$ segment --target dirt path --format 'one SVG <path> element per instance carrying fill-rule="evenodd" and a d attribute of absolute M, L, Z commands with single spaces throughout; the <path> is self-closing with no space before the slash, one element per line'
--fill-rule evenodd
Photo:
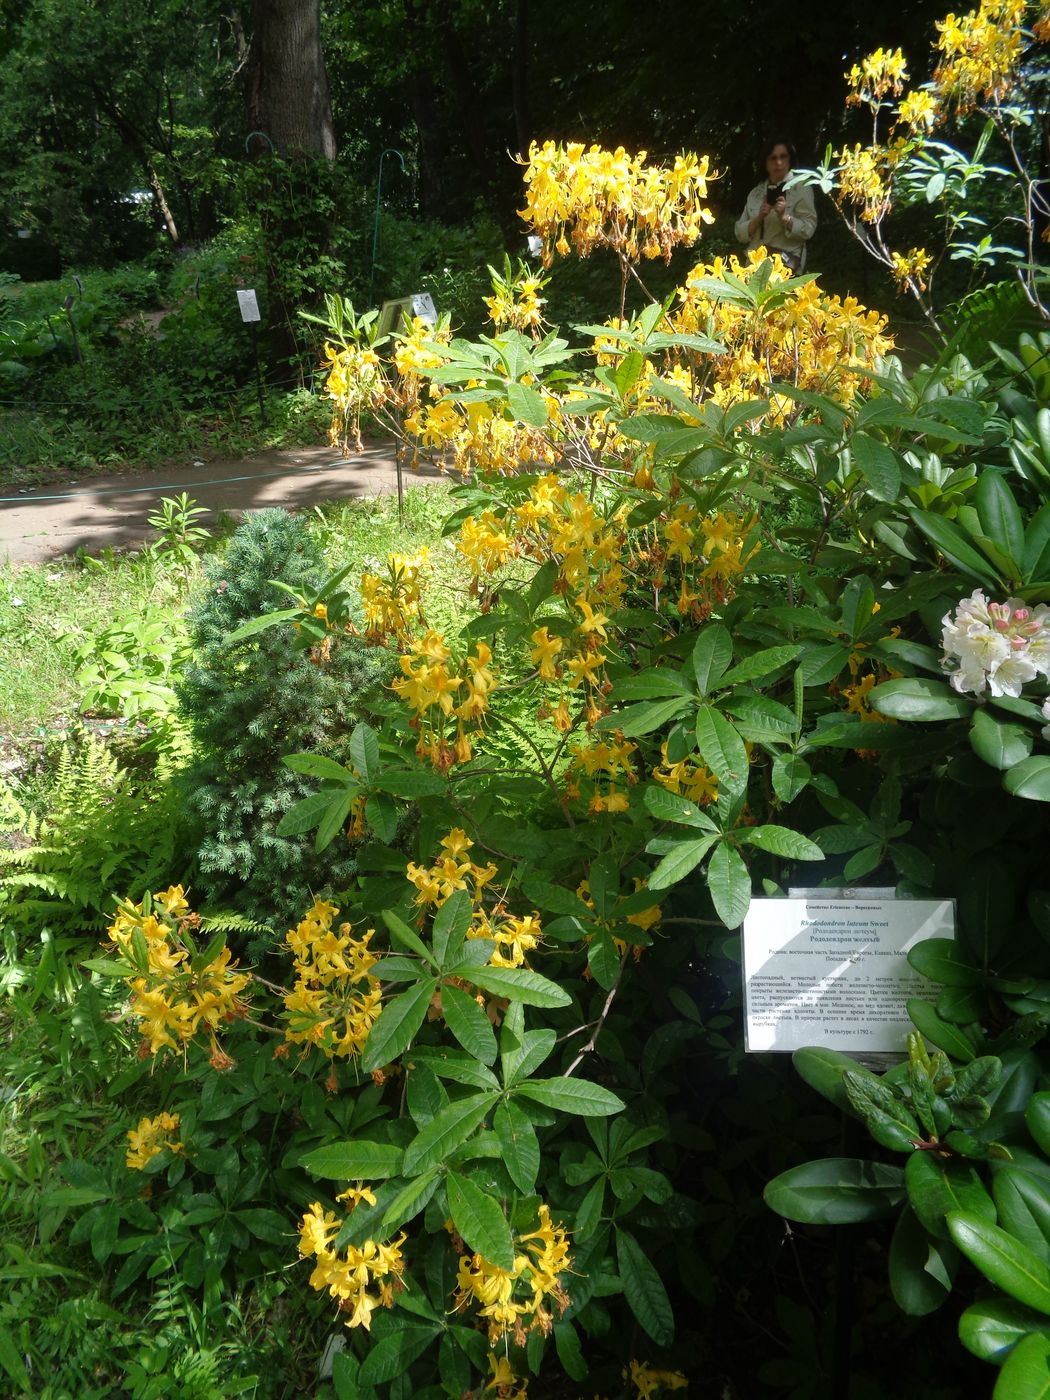
<path fill-rule="evenodd" d="M 394 493 L 398 487 L 393 445 L 388 442 L 367 443 L 364 454 L 343 460 L 329 447 L 267 451 L 246 459 L 214 461 L 170 469 L 58 482 L 43 489 L 0 493 L 0 562 L 41 562 L 83 548 L 92 554 L 108 547 L 136 545 L 155 535 L 147 520 L 162 498 L 185 492 L 214 516 L 223 511 L 237 513 L 270 506 L 282 506 L 302 510 L 327 501 Z M 441 478 L 441 472 L 425 464 L 416 472 L 406 467 L 403 474 L 405 487 Z"/>

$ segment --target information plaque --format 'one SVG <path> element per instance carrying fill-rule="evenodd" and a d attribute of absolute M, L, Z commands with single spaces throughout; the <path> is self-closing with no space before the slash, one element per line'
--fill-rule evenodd
<path fill-rule="evenodd" d="M 237 289 L 237 296 L 242 322 L 247 323 L 259 322 L 261 318 L 256 292 L 254 289 Z"/>
<path fill-rule="evenodd" d="M 911 968 L 906 954 L 917 942 L 931 937 L 954 938 L 954 903 L 950 900 L 912 900 L 853 890 L 847 899 L 822 889 L 786 898 L 753 898 L 743 926 L 743 967 L 745 998 L 746 1047 L 748 1051 L 791 1051 L 808 1045 L 861 1053 L 904 1053 L 911 1024 L 905 1005 L 910 998 L 934 999 L 934 985 Z"/>

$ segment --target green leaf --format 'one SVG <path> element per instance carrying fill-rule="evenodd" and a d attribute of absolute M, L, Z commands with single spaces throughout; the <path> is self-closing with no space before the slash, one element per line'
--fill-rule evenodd
<path fill-rule="evenodd" d="M 428 978 L 386 1003 L 371 1030 L 361 1060 L 361 1068 L 366 1073 L 382 1068 L 398 1057 L 407 1047 L 422 1024 L 437 985 L 436 979 Z"/>
<path fill-rule="evenodd" d="M 499 1140 L 503 1162 L 514 1184 L 525 1194 L 531 1194 L 535 1189 L 540 1163 L 540 1150 L 534 1127 L 527 1114 L 512 1100 L 508 1099 L 497 1106 L 493 1121 L 493 1128 Z"/>
<path fill-rule="evenodd" d="M 773 763 L 771 777 L 774 793 L 782 803 L 791 803 L 809 783 L 812 777 L 812 771 L 808 763 L 802 758 L 793 754 L 778 754 Z"/>
<path fill-rule="evenodd" d="M 657 890 L 668 888 L 684 879 L 704 858 L 719 838 L 717 834 L 710 834 L 699 838 L 677 842 L 667 851 L 649 876 L 648 885 L 650 889 Z M 655 844 L 650 842 L 647 851 Z"/>
<path fill-rule="evenodd" d="M 869 700 L 873 708 L 880 713 L 899 720 L 914 722 L 931 722 L 955 719 L 970 714 L 974 703 L 957 694 L 945 682 L 925 677 L 906 677 L 883 682 L 870 691 Z"/>
<path fill-rule="evenodd" d="M 357 786 L 356 781 L 351 771 L 341 764 L 323 755 L 312 753 L 297 753 L 284 756 L 281 762 L 295 771 L 324 780 L 329 780 Z"/>
<path fill-rule="evenodd" d="M 634 1237 L 622 1228 L 618 1228 L 616 1234 L 617 1263 L 625 1297 L 640 1326 L 658 1346 L 665 1347 L 672 1345 L 674 1337 L 674 1318 L 667 1292 L 658 1273 Z"/>
<path fill-rule="evenodd" d="M 639 703 L 621 711 L 614 711 L 603 717 L 596 728 L 621 730 L 626 737 L 639 737 L 664 727 L 672 720 L 684 712 L 689 702 L 683 697 L 666 700 Z"/>
<path fill-rule="evenodd" d="M 914 1151 L 907 1160 L 905 1166 L 905 1182 L 910 1204 L 922 1226 L 933 1235 L 946 1239 L 949 1233 L 945 1218 L 953 1212 L 966 1212 L 977 1218 L 994 1223 L 996 1219 L 995 1205 L 985 1189 L 975 1168 L 961 1161 L 944 1161 L 927 1151 Z"/>
<path fill-rule="evenodd" d="M 546 1106 L 564 1112 L 590 1117 L 606 1116 L 623 1111 L 625 1103 L 611 1091 L 589 1081 L 561 1077 L 553 1079 L 529 1079 L 517 1085 L 515 1092 Z"/>
<path fill-rule="evenodd" d="M 901 480 L 901 470 L 896 454 L 884 443 L 860 433 L 853 435 L 851 443 L 852 460 L 864 478 L 872 495 L 878 500 L 892 504 L 896 503 L 900 494 Z"/>
<path fill-rule="evenodd" d="M 1032 1137 L 1045 1155 L 1050 1156 L 1050 1091 L 1042 1091 L 1032 1095 L 1025 1108 L 1025 1120 Z"/>
<path fill-rule="evenodd" d="M 615 983 L 620 970 L 620 956 L 609 930 L 605 928 L 599 928 L 593 936 L 587 950 L 588 965 L 598 985 L 605 990 L 610 990 Z"/>
<path fill-rule="evenodd" d="M 308 796 L 296 802 L 283 816 L 277 827 L 276 834 L 283 837 L 289 837 L 304 834 L 316 828 L 332 802 L 332 792 L 322 791 Z"/>
<path fill-rule="evenodd" d="M 1050 757 L 1038 755 L 1026 759 L 1010 769 L 1005 775 L 1003 785 L 1008 792 L 1015 796 L 1032 800 L 1045 802 L 1050 801 Z"/>
<path fill-rule="evenodd" d="M 979 472 L 973 498 L 982 530 L 1014 563 L 1018 572 L 1024 555 L 1025 531 L 1021 511 L 1009 487 L 998 472 L 985 468 Z"/>
<path fill-rule="evenodd" d="M 751 896 L 751 879 L 746 865 L 739 853 L 723 840 L 716 848 L 708 864 L 707 871 L 708 885 L 717 915 L 729 929 L 735 929 L 742 923 L 750 904 Z"/>
<path fill-rule="evenodd" d="M 402 1166 L 403 1153 L 401 1149 L 390 1145 L 363 1140 L 349 1140 L 327 1144 L 307 1153 L 300 1159 L 300 1163 L 311 1175 L 343 1182 L 381 1180 L 398 1175 Z"/>
<path fill-rule="evenodd" d="M 794 660 L 801 650 L 801 644 L 781 645 L 760 650 L 736 665 L 722 675 L 719 682 L 720 689 L 743 683 L 750 683 L 768 676 Z"/>
<path fill-rule="evenodd" d="M 907 1000 L 907 1011 L 914 1024 L 927 1040 L 956 1059 L 967 1063 L 975 1058 L 976 1052 L 974 1045 L 962 1030 L 939 1017 L 934 1008 L 929 1002 L 916 998 Z"/>
<path fill-rule="evenodd" d="M 365 817 L 370 828 L 383 843 L 392 842 L 397 833 L 398 817 L 396 805 L 388 795 L 381 793 L 374 793 L 366 798 L 364 809 Z"/>
<path fill-rule="evenodd" d="M 8 1328 L 0 1326 L 0 1364 L 19 1390 L 26 1394 L 32 1394 L 34 1388 L 14 1338 Z"/>
<path fill-rule="evenodd" d="M 267 613 L 253 618 L 226 636 L 225 645 L 229 647 L 271 627 L 298 617 L 302 610 L 298 607 Z"/>
<path fill-rule="evenodd" d="M 904 1174 L 900 1168 L 862 1159 L 832 1158 L 806 1163 L 782 1173 L 766 1186 L 763 1199 L 771 1209 L 788 1219 L 811 1224 L 849 1224 L 878 1219 L 892 1213 L 905 1197 Z"/>
<path fill-rule="evenodd" d="M 463 1048 L 486 1066 L 492 1065 L 496 1059 L 497 1047 L 493 1028 L 483 1008 L 465 992 L 447 982 L 441 985 L 441 995 L 444 1017 L 449 1029 Z"/>
<path fill-rule="evenodd" d="M 583 1355 L 578 1334 L 572 1321 L 562 1321 L 554 1323 L 554 1335 L 556 1351 L 562 1368 L 570 1378 L 579 1382 L 586 1380 L 589 1373 L 587 1363 Z"/>
<path fill-rule="evenodd" d="M 961 529 L 945 517 L 931 512 L 909 510 L 909 514 L 915 524 L 949 561 L 966 574 L 993 590 L 998 590 L 1000 583 L 999 576 L 982 554 L 975 550 Z"/>
<path fill-rule="evenodd" d="M 450 1213 L 457 1230 L 472 1251 L 479 1253 L 497 1267 L 508 1271 L 514 1268 L 514 1249 L 511 1228 L 498 1201 L 481 1190 L 468 1178 L 449 1171 L 446 1182 Z"/>
<path fill-rule="evenodd" d="M 949 1216 L 947 1222 L 954 1243 L 987 1279 L 1016 1300 L 1044 1314 L 1050 1314 L 1050 1272 L 1038 1257 L 999 1227 L 968 1213 L 957 1213 Z"/>
<path fill-rule="evenodd" d="M 485 966 L 470 973 L 469 980 L 482 989 L 496 996 L 503 997 L 541 1008 L 555 1008 L 571 1004 L 571 997 L 555 983 L 539 974 L 524 968 L 507 969 Z"/>
<path fill-rule="evenodd" d="M 422 796 L 441 796 L 446 790 L 448 781 L 432 769 L 388 769 L 382 772 L 376 785 L 383 791 L 395 797 L 410 799 Z"/>
<path fill-rule="evenodd" d="M 1028 1335 L 1021 1339 L 1007 1357 L 1000 1372 L 993 1394 L 993 1400 L 1047 1400 L 1050 1395 L 1050 1337 L 1040 1332 Z"/>
<path fill-rule="evenodd" d="M 513 418 L 517 421 L 526 423 L 535 428 L 542 428 L 547 424 L 548 412 L 546 402 L 542 396 L 536 389 L 512 380 L 506 386 L 508 406 Z"/>
<path fill-rule="evenodd" d="M 467 1140 L 483 1120 L 499 1096 L 494 1092 L 473 1095 L 451 1103 L 437 1113 L 405 1150 L 403 1170 L 406 1175 L 416 1175 L 443 1164 L 448 1154 Z"/>
<path fill-rule="evenodd" d="M 964 1346 L 973 1354 L 982 1360 L 1001 1366 L 1011 1349 L 1027 1334 L 1035 1332 L 1050 1333 L 1050 1320 L 1010 1299 L 996 1298 L 973 1303 L 959 1318 L 959 1336 Z"/>
<path fill-rule="evenodd" d="M 997 1169 L 992 1183 L 999 1224 L 1041 1259 L 1044 1264 L 1050 1265 L 1050 1197 L 1046 1189 L 1046 1184 L 1013 1164 L 1004 1164 Z"/>
<path fill-rule="evenodd" d="M 824 854 L 818 845 L 796 831 L 777 825 L 738 828 L 735 834 L 741 842 L 788 859 L 806 861 L 824 860 Z"/>
<path fill-rule="evenodd" d="M 437 1168 L 433 1168 L 410 1181 L 394 1198 L 384 1212 L 380 1225 L 381 1232 L 386 1237 L 419 1214 L 426 1206 L 437 1191 L 440 1179 Z M 355 1217 L 361 1209 L 360 1205 L 354 1213 Z"/>
<path fill-rule="evenodd" d="M 963 954 L 953 939 L 939 938 L 920 939 L 908 952 L 908 962 L 918 973 L 947 987 L 971 988 L 980 986 L 984 980 L 980 970 L 966 962 Z"/>
<path fill-rule="evenodd" d="M 708 624 L 700 631 L 692 653 L 692 664 L 698 691 L 704 696 L 717 682 L 724 673 L 732 660 L 732 641 L 726 628 L 720 623 Z"/>
<path fill-rule="evenodd" d="M 432 940 L 435 957 L 442 968 L 457 956 L 472 922 L 472 901 L 466 890 L 456 890 L 435 913 L 432 929 Z"/>
<path fill-rule="evenodd" d="M 720 789 L 732 794 L 742 793 L 747 786 L 748 764 L 747 755 L 743 741 L 734 727 L 724 715 L 710 706 L 702 706 L 697 710 L 696 723 L 697 747 L 704 762 L 718 780 Z"/>
<path fill-rule="evenodd" d="M 651 784 L 646 788 L 643 801 L 647 809 L 657 820 L 673 822 L 699 828 L 709 832 L 717 832 L 717 827 L 711 818 L 692 802 L 659 786 Z"/>
<path fill-rule="evenodd" d="M 395 1379 L 405 1373 L 416 1359 L 424 1353 L 439 1334 L 440 1329 L 434 1325 L 418 1322 L 402 1321 L 398 1329 L 371 1343 L 367 1354 L 361 1364 L 358 1376 L 359 1385 L 373 1387 Z"/>
<path fill-rule="evenodd" d="M 590 922 L 593 918 L 593 911 L 574 891 L 552 883 L 540 877 L 529 876 L 522 883 L 522 890 L 526 897 L 541 909 L 563 916 L 574 916 Z"/>
<path fill-rule="evenodd" d="M 412 929 L 394 911 L 383 911 L 382 917 L 389 930 L 396 940 L 432 967 L 436 966 L 434 959 L 418 934 Z"/>
<path fill-rule="evenodd" d="M 952 1246 L 931 1240 L 911 1209 L 906 1207 L 899 1218 L 892 1237 L 889 1252 L 889 1277 L 893 1296 L 899 1307 L 909 1316 L 921 1317 L 932 1313 L 949 1297 L 950 1287 L 945 1285 L 944 1277 L 957 1261 L 958 1255 Z M 943 1256 L 950 1250 L 949 1260 Z"/>
<path fill-rule="evenodd" d="M 349 752 L 351 760 L 366 786 L 375 786 L 378 779 L 381 765 L 378 739 L 374 731 L 366 724 L 360 723 L 353 730 L 349 743 Z"/>
<path fill-rule="evenodd" d="M 1000 720 L 987 709 L 978 708 L 973 711 L 970 733 L 970 744 L 977 756 L 994 768 L 1002 770 L 1010 769 L 1029 756 L 1033 745 L 1033 736 L 1023 725 Z"/>
<path fill-rule="evenodd" d="M 851 1102 L 844 1083 L 844 1074 L 849 1073 L 876 1078 L 871 1072 L 862 1068 L 854 1057 L 825 1047 L 804 1047 L 795 1051 L 792 1056 L 793 1065 L 800 1076 L 808 1085 L 842 1110 L 854 1117 L 858 1116 Z"/>
<path fill-rule="evenodd" d="M 319 853 L 325 849 L 342 829 L 348 818 L 354 799 L 352 794 L 344 789 L 343 791 L 329 796 L 329 802 L 318 826 L 315 839 L 315 850 Z"/>

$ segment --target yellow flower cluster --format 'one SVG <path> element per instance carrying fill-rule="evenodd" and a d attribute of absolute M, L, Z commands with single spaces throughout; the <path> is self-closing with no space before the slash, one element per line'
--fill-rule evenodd
<path fill-rule="evenodd" d="M 468 890 L 474 907 L 468 937 L 492 939 L 497 945 L 489 960 L 491 966 L 520 967 L 542 938 L 542 925 L 537 912 L 522 916 L 510 915 L 501 900 L 497 900 L 495 909 L 490 913 L 484 903 L 485 892 L 498 873 L 495 864 L 478 865 L 469 857 L 474 843 L 461 828 L 453 828 L 439 841 L 440 854 L 428 868 L 409 861 L 405 874 L 417 891 L 415 902 L 420 906 L 438 908 L 457 891 Z"/>
<path fill-rule="evenodd" d="M 229 948 L 224 945 L 205 962 L 192 943 L 190 928 L 199 924 L 199 917 L 189 913 L 182 886 L 175 886 L 140 905 L 123 904 L 108 932 L 110 939 L 129 969 L 125 977 L 133 993 L 129 1010 L 138 1019 L 144 1038 L 144 1052 L 155 1054 L 165 1048 L 184 1048 L 203 1030 L 211 1046 L 211 1062 L 216 1068 L 227 1069 L 233 1064 L 218 1045 L 217 1032 L 221 1026 L 244 1015 L 245 1002 L 241 995 L 251 980 L 250 975 L 237 972 Z"/>
<path fill-rule="evenodd" d="M 549 1336 L 554 1320 L 545 1302 L 550 1298 L 562 1316 L 571 1302 L 558 1277 L 569 1267 L 568 1237 L 564 1228 L 551 1222 L 549 1207 L 542 1203 L 539 1208 L 540 1225 L 537 1230 L 518 1237 L 524 1251 L 515 1254 L 513 1268 L 506 1271 L 479 1254 L 465 1255 L 460 1260 L 454 1304 L 457 1311 L 478 1303 L 478 1315 L 487 1321 L 490 1342 L 495 1343 L 511 1333 L 516 1345 L 524 1345 L 529 1331 L 537 1329 Z"/>
<path fill-rule="evenodd" d="M 429 558 L 425 547 L 415 555 L 391 554 L 387 556 L 385 577 L 366 570 L 361 575 L 360 590 L 367 637 L 371 642 L 381 642 L 392 636 L 401 639 L 407 638 L 415 624 L 422 621 L 420 573 Z"/>
<path fill-rule="evenodd" d="M 380 1013 L 382 996 L 379 980 L 370 974 L 377 961 L 369 946 L 374 930 L 369 929 L 363 936 L 354 938 L 350 924 L 344 923 L 335 931 L 332 926 L 339 909 L 326 901 L 317 900 L 294 930 L 288 932 L 286 945 L 294 956 L 295 987 L 283 996 L 287 1019 L 285 1038 L 288 1043 L 317 1047 L 329 1058 L 348 1058 L 362 1053 L 371 1029 Z"/>
<path fill-rule="evenodd" d="M 647 164 L 644 150 L 632 156 L 621 146 L 612 151 L 579 143 L 562 144 L 547 140 L 541 148 L 532 143 L 525 173 L 526 207 L 520 214 L 528 226 L 543 239 L 544 266 L 550 266 L 555 251 L 565 256 L 572 245 L 580 256 L 586 256 L 596 247 L 608 247 L 631 263 L 640 257 L 669 259 L 675 247 L 694 245 L 704 224 L 714 219 L 706 207 L 709 160 L 691 153 L 677 156 L 671 169 Z"/>
<path fill-rule="evenodd" d="M 472 754 L 471 738 L 464 725 L 480 730 L 489 705 L 489 698 L 497 683 L 490 665 L 492 653 L 487 643 L 477 642 L 473 653 L 449 670 L 452 653 L 441 634 L 431 629 L 420 638 L 414 639 L 399 661 L 404 676 L 392 682 L 392 687 L 412 712 L 412 726 L 418 731 L 417 756 L 429 758 L 433 766 L 443 772 L 458 764 L 470 761 Z M 456 726 L 456 737 L 450 741 L 453 721 Z"/>
<path fill-rule="evenodd" d="M 344 1222 L 315 1201 L 304 1215 L 299 1228 L 301 1257 L 312 1257 L 317 1260 L 309 1282 L 317 1291 L 326 1290 L 337 1300 L 340 1310 L 348 1314 L 346 1325 L 351 1328 L 363 1325 L 369 1331 L 372 1312 L 378 1307 L 393 1307 L 396 1293 L 401 1290 L 404 1265 L 401 1249 L 406 1237 L 403 1233 L 387 1245 L 369 1239 L 359 1246 L 348 1245 L 343 1252 L 335 1249 L 333 1243 Z M 366 1189 L 345 1193 L 374 1203 L 375 1196 Z"/>
<path fill-rule="evenodd" d="M 421 405 L 405 419 L 405 429 L 421 445 L 451 455 L 454 468 L 466 479 L 478 471 L 492 471 L 507 476 L 533 467 L 539 462 L 554 463 L 554 448 L 544 431 L 513 420 L 487 402 L 471 402 L 461 405 L 446 396 Z M 557 420 L 559 407 L 553 395 L 541 390 L 553 421 Z"/>
<path fill-rule="evenodd" d="M 507 1355 L 498 1355 L 491 1351 L 488 1358 L 491 1377 L 482 1394 L 492 1400 L 528 1400 L 527 1382 L 520 1379 L 515 1373 Z"/>
<path fill-rule="evenodd" d="M 903 143 L 898 142 L 887 146 L 878 144 L 863 146 L 858 143 L 851 147 L 845 147 L 836 154 L 840 162 L 839 181 L 836 197 L 839 204 L 857 205 L 860 219 L 867 223 L 876 223 L 888 213 L 892 200 L 892 180 L 904 150 Z"/>
<path fill-rule="evenodd" d="M 1026 38 L 1022 28 L 1026 7 L 1025 0 L 982 0 L 978 7 L 960 17 L 950 14 L 937 24 L 938 36 L 936 47 L 941 58 L 934 74 L 934 82 L 945 103 L 954 103 L 961 112 L 968 112 L 984 100 L 995 104 L 1003 100 L 1016 77 L 1026 46 Z"/>
<path fill-rule="evenodd" d="M 671 1391 L 687 1389 L 689 1384 L 687 1377 L 681 1372 L 658 1369 L 651 1366 L 647 1363 L 632 1359 L 629 1364 L 629 1368 L 624 1370 L 624 1378 L 629 1379 L 635 1388 L 636 1400 L 649 1400 L 660 1391 Z"/>
<path fill-rule="evenodd" d="M 886 333 L 886 318 L 864 308 L 854 297 L 829 296 L 814 281 L 794 289 L 779 306 L 773 303 L 756 313 L 746 306 L 711 299 L 703 280 L 722 277 L 726 272 L 748 284 L 767 259 L 762 249 L 750 251 L 745 261 L 734 256 L 693 268 L 681 293 L 682 306 L 673 319 L 677 330 L 689 333 L 712 334 L 726 345 L 726 352 L 713 360 L 711 398 L 724 405 L 767 395 L 771 381 L 782 380 L 849 404 L 881 357 L 892 349 L 893 341 Z M 768 285 L 784 282 L 793 275 L 774 254 Z"/>
<path fill-rule="evenodd" d="M 588 811 L 593 814 L 623 812 L 629 809 L 629 801 L 626 789 L 618 785 L 621 778 L 629 787 L 637 782 L 633 759 L 638 746 L 617 731 L 610 741 L 591 742 L 578 746 L 574 753 L 568 770 L 566 784 L 568 796 L 578 798 L 582 795 L 580 782 L 583 778 L 585 793 L 590 796 Z"/>
<path fill-rule="evenodd" d="M 519 260 L 516 272 L 512 272 L 508 258 L 504 277 L 489 266 L 494 294 L 483 299 L 497 332 L 512 329 L 532 333 L 534 338 L 538 338 L 543 324 L 542 308 L 546 303 L 540 293 L 550 280 L 533 274 L 524 262 Z"/>
<path fill-rule="evenodd" d="M 126 1156 L 126 1163 L 129 1168 L 141 1170 L 165 1148 L 176 1154 L 185 1150 L 177 1135 L 181 1115 L 162 1112 L 154 1118 L 143 1117 L 135 1128 L 127 1132 L 129 1143 Z"/>
<path fill-rule="evenodd" d="M 352 436 L 357 452 L 363 451 L 359 420 L 363 411 L 378 412 L 391 398 L 391 387 L 385 375 L 379 356 L 373 349 L 352 345 L 339 348 L 326 343 L 325 355 L 330 367 L 325 383 L 325 392 L 333 401 L 335 415 L 329 431 L 329 439 L 333 445 L 341 444 L 345 451 Z"/>
<path fill-rule="evenodd" d="M 926 291 L 925 275 L 932 261 L 931 255 L 922 248 L 913 248 L 906 254 L 892 252 L 893 275 L 899 291 L 906 291 L 913 282 L 917 285 L 920 291 Z"/>
<path fill-rule="evenodd" d="M 847 105 L 877 105 L 889 94 L 899 96 L 903 90 L 903 84 L 908 75 L 903 54 L 900 49 L 886 50 L 881 48 L 864 58 L 859 65 L 855 64 L 845 76 L 851 90 L 847 98 Z"/>
<path fill-rule="evenodd" d="M 666 742 L 661 745 L 662 764 L 652 772 L 653 779 L 670 792 L 679 795 L 700 806 L 708 805 L 718 799 L 718 779 L 701 763 L 693 765 L 687 759 L 671 764 L 668 759 Z"/>
<path fill-rule="evenodd" d="M 910 91 L 900 102 L 897 110 L 898 120 L 908 126 L 916 133 L 928 133 L 935 127 L 940 119 L 940 111 L 936 97 L 925 88 Z"/>

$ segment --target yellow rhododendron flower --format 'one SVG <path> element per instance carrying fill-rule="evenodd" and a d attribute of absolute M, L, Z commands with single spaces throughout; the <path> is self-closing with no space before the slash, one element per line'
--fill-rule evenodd
<path fill-rule="evenodd" d="M 126 1163 L 129 1168 L 141 1170 L 156 1156 L 165 1149 L 175 1153 L 184 1152 L 184 1146 L 176 1137 L 180 1122 L 180 1115 L 163 1112 L 153 1118 L 143 1117 L 135 1129 L 129 1130 L 127 1134 L 129 1144 L 126 1156 Z"/>

